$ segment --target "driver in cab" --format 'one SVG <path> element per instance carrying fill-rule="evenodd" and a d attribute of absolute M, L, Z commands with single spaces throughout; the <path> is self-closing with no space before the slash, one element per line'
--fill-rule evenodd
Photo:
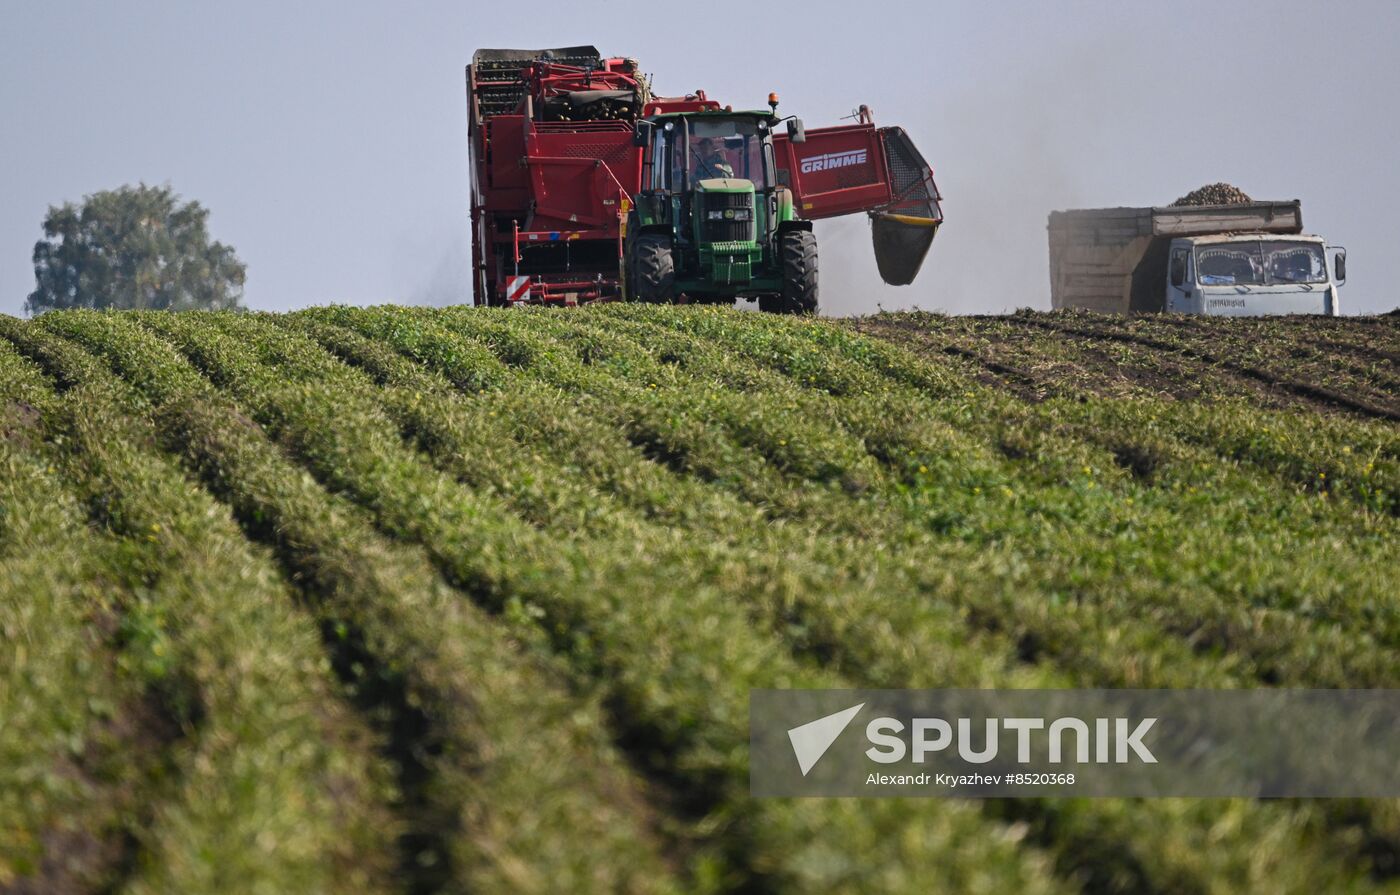
<path fill-rule="evenodd" d="M 693 151 L 695 165 L 691 176 L 694 181 L 716 178 L 732 178 L 734 173 L 727 154 L 715 138 L 707 136 L 699 139 Z"/>

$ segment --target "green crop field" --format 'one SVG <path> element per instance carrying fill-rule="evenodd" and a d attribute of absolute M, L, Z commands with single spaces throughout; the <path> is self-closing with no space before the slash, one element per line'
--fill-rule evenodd
<path fill-rule="evenodd" d="M 177 893 L 578 892 L 1364 892 L 1400 887 L 1400 806 L 1390 801 L 750 799 L 747 779 L 748 691 L 768 687 L 1398 687 L 1400 672 L 1400 317 L 1246 320 L 1134 319 L 1027 313 L 993 319 L 895 315 L 838 323 L 708 309 L 613 306 L 565 312 L 329 308 L 283 315 L 62 312 L 0 324 L 0 891 Z"/>

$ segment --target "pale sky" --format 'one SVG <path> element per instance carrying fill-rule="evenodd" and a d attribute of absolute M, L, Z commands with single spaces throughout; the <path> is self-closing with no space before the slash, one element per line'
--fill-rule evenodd
<path fill-rule="evenodd" d="M 450 304 L 469 300 L 468 164 L 463 70 L 475 48 L 595 45 L 606 54 L 636 56 L 663 94 L 700 89 L 735 107 L 761 107 L 771 89 L 811 127 L 830 124 L 867 102 L 881 124 L 902 124 L 933 166 L 945 199 L 946 224 L 915 284 L 898 289 L 879 282 L 863 216 L 819 224 L 825 310 L 843 314 L 913 306 L 962 313 L 1049 306 L 1045 217 L 1056 208 L 1164 204 L 1207 182 L 1228 180 L 1260 199 L 1302 199 L 1307 228 L 1349 249 L 1350 282 L 1341 295 L 1345 312 L 1376 312 L 1400 306 L 1392 269 L 1400 236 L 1400 2 L 1018 2 L 601 4 L 418 2 L 26 2 L 0 0 L 0 146 L 0 312 L 18 314 L 34 283 L 30 256 L 47 206 L 131 182 L 166 184 L 209 207 L 214 237 L 234 246 L 249 268 L 245 303 L 256 309 L 288 309 L 329 302 Z"/>

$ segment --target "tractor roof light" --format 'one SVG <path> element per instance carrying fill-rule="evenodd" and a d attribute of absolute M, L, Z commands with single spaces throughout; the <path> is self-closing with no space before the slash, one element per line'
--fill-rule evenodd
<path fill-rule="evenodd" d="M 775 114 L 779 101 L 779 95 L 775 92 L 771 92 L 768 96 L 768 104 Z"/>

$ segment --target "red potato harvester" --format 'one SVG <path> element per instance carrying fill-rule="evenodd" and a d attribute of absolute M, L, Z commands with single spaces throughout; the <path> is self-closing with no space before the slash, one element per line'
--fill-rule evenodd
<path fill-rule="evenodd" d="M 876 127 L 864 106 L 853 124 L 807 130 L 799 119 L 778 116 L 775 93 L 767 110 L 734 111 L 698 92 L 681 97 L 657 97 L 633 58 L 601 56 L 593 46 L 545 50 L 479 50 L 467 68 L 475 304 L 576 304 L 593 301 L 720 302 L 755 299 L 764 310 L 801 313 L 817 311 L 816 246 L 811 221 L 861 212 L 870 215 L 876 259 L 882 279 L 897 286 L 912 283 L 943 220 L 932 172 L 901 127 Z"/>

